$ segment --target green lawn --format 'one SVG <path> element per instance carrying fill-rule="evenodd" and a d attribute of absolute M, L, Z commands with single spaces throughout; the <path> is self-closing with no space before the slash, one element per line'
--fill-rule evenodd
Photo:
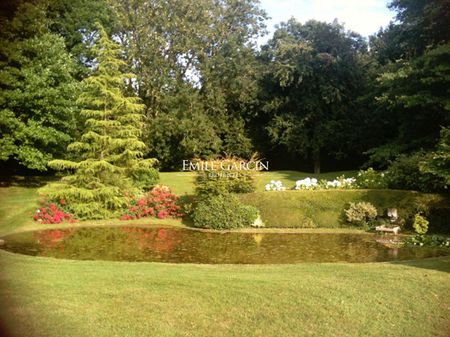
<path fill-rule="evenodd" d="M 183 265 L 156 263 L 137 263 L 61 260 L 23 256 L 0 251 L 0 322 L 10 335 L 23 337 L 144 336 L 377 336 L 447 336 L 450 329 L 450 257 L 398 263 L 266 265 L 262 266 L 230 265 Z M 0 233 L 46 227 L 29 220 L 37 197 L 35 188 L 9 187 L 0 189 Z M 176 191 L 189 193 L 192 186 L 185 177 L 177 176 L 171 181 L 171 174 L 163 173 L 162 180 Z M 107 223 L 103 221 L 77 224 L 86 225 Z M 171 220 L 166 224 L 181 225 L 179 221 Z M 162 222 L 153 220 L 148 222 L 154 224 Z M 273 176 L 286 174 L 280 171 Z M 118 220 L 113 224 L 124 224 Z"/>
<path fill-rule="evenodd" d="M 3 270 L 0 277 L 1 318 L 19 337 L 104 336 L 130 337 L 137 336 L 323 336 L 447 336 L 449 327 L 450 259 L 438 259 L 400 264 L 310 264 L 279 266 L 225 266 L 179 265 L 148 263 L 90 262 L 58 260 L 20 256 L 1 252 L 0 257 Z"/>
<path fill-rule="evenodd" d="M 257 173 L 255 178 L 256 184 L 256 191 L 264 191 L 265 185 L 271 181 L 269 180 L 280 180 L 287 189 L 295 186 L 295 181 L 308 177 L 315 177 L 318 179 L 326 179 L 331 180 L 339 176 L 344 175 L 347 177 L 351 177 L 358 173 L 355 171 L 346 171 L 316 174 L 293 171 L 266 171 Z M 160 180 L 162 184 L 170 186 L 173 192 L 179 195 L 190 194 L 194 194 L 194 183 L 196 172 L 160 172 Z"/>

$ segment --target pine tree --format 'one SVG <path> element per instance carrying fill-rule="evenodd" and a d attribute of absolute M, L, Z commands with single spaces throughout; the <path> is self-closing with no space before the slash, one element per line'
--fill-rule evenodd
<path fill-rule="evenodd" d="M 50 162 L 49 166 L 57 170 L 63 170 L 72 172 L 59 182 L 44 188 L 42 192 L 51 200 L 64 199 L 68 209 L 78 218 L 90 219 L 105 218 L 116 215 L 119 210 L 127 204 L 127 198 L 138 193 L 141 188 L 156 183 L 157 173 L 152 167 L 156 159 L 143 159 L 144 143 L 140 140 L 144 105 L 140 104 L 138 97 L 127 97 L 122 93 L 126 83 L 132 81 L 132 75 L 120 72 L 125 63 L 120 59 L 121 51 L 117 44 L 109 38 L 103 28 L 99 25 L 99 36 L 93 48 L 96 54 L 97 67 L 94 73 L 82 82 L 83 91 L 78 101 L 83 107 L 81 113 L 85 121 L 85 128 L 80 140 L 69 145 L 67 149 L 78 154 L 80 161 L 56 160 Z"/>

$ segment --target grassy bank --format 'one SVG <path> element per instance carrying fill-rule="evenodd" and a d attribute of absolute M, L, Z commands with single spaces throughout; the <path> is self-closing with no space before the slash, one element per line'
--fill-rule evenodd
<path fill-rule="evenodd" d="M 124 221 L 117 219 L 100 220 L 90 221 L 81 221 L 73 223 L 48 224 L 44 225 L 38 222 L 32 220 L 32 216 L 36 209 L 39 197 L 37 187 L 10 186 L 12 187 L 0 187 L 0 235 L 4 235 L 9 233 L 16 232 L 43 229 L 76 227 L 81 226 L 115 225 L 120 225 L 131 224 L 135 225 L 144 224 L 158 224 L 176 226 L 182 226 L 181 220 L 177 219 L 167 219 L 145 218 L 137 220 L 128 221 Z"/>
<path fill-rule="evenodd" d="M 402 218 L 410 218 L 419 210 L 423 210 L 432 206 L 450 208 L 448 200 L 441 196 L 432 194 L 425 194 L 409 191 L 381 190 L 336 190 L 265 192 L 264 185 L 271 180 L 282 180 L 285 186 L 293 186 L 296 180 L 306 177 L 307 173 L 287 171 L 262 172 L 256 179 L 257 192 L 240 196 L 242 201 L 255 206 L 260 210 L 263 219 L 267 227 L 298 228 L 335 228 L 348 226 L 342 219 L 343 210 L 349 202 L 368 201 L 376 206 L 381 215 L 388 207 L 397 207 Z M 0 187 L 0 235 L 13 231 L 30 230 L 42 228 L 41 224 L 34 222 L 31 217 L 37 206 L 38 194 L 38 187 L 24 187 L 22 183 L 20 186 Z M 175 193 L 179 195 L 194 193 L 194 174 L 174 172 L 168 173 L 164 171 L 161 175 L 161 183 L 170 186 Z M 168 219 L 162 220 L 147 218 L 138 220 L 128 221 L 110 220 L 79 222 L 74 225 L 68 224 L 52 226 L 47 224 L 45 228 L 111 224 L 116 224 L 120 225 L 130 223 L 134 224 L 155 223 L 182 226 L 181 220 Z M 324 173 L 321 177 L 329 179 L 344 174 L 351 177 L 351 172 Z M 445 212 L 436 220 L 448 227 L 448 220 Z"/>
<path fill-rule="evenodd" d="M 20 178 L 11 180 L 6 187 L 0 187 L 0 235 L 14 231 L 40 229 L 42 225 L 33 221 L 31 217 L 37 207 L 38 195 L 38 189 L 50 178 L 32 178 L 22 179 Z M 169 172 L 160 172 L 160 183 L 171 187 L 172 191 L 178 195 L 193 194 L 195 189 L 194 185 L 195 173 Z M 273 172 L 263 172 L 256 177 L 256 181 L 257 191 L 263 191 L 266 183 L 271 180 L 282 180 L 286 186 L 294 185 L 296 180 L 306 177 L 311 174 L 292 171 L 275 171 Z M 121 224 L 134 223 L 132 224 L 147 223 L 160 223 L 172 225 L 181 225 L 181 221 L 170 219 L 162 220 L 148 218 L 129 222 L 114 220 L 94 221 L 80 222 L 73 224 L 60 224 L 56 226 L 46 225 L 46 228 L 57 227 L 67 227 L 81 225 Z M 319 175 L 322 178 L 332 178 L 342 174 L 352 175 L 352 172 L 336 172 Z"/>
<path fill-rule="evenodd" d="M 387 208 L 394 207 L 398 209 L 399 216 L 406 219 L 411 218 L 418 211 L 437 205 L 448 203 L 442 196 L 433 194 L 424 194 L 411 191 L 381 190 L 321 190 L 311 191 L 299 190 L 301 191 L 258 192 L 239 196 L 244 203 L 256 206 L 260 211 L 263 220 L 268 227 L 298 227 L 302 228 L 329 227 L 337 227 L 348 226 L 343 219 L 343 210 L 351 202 L 367 201 L 376 206 L 379 214 L 384 214 Z"/>

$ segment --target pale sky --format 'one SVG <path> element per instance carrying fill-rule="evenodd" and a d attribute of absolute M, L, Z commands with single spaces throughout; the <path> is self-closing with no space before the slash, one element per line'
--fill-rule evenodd
<path fill-rule="evenodd" d="M 274 29 L 274 25 L 283 21 L 285 22 L 292 17 L 303 23 L 310 19 L 315 19 L 321 21 L 332 22 L 336 17 L 340 23 L 344 23 L 346 29 L 355 31 L 366 37 L 378 31 L 381 26 L 385 27 L 395 16 L 395 12 L 390 11 L 386 6 L 391 0 L 260 0 L 261 8 L 265 10 L 271 19 L 266 21 L 267 28 L 269 35 L 259 39 L 258 44 L 260 45 L 264 43 L 273 35 Z"/>

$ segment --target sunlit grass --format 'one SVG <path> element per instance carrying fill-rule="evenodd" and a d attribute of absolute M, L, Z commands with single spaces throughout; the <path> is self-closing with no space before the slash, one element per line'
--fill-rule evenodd
<path fill-rule="evenodd" d="M 345 171 L 316 174 L 294 171 L 263 171 L 261 172 L 255 173 L 255 177 L 256 191 L 263 191 L 266 184 L 272 180 L 279 180 L 288 188 L 295 186 L 295 181 L 309 177 L 314 177 L 318 179 L 323 179 L 332 180 L 339 176 L 344 175 L 347 177 L 351 177 L 356 175 L 356 171 Z M 160 172 L 160 181 L 162 184 L 170 186 L 173 192 L 179 195 L 189 194 L 193 194 L 195 190 L 194 182 L 196 176 L 196 172 Z"/>
<path fill-rule="evenodd" d="M 124 336 L 266 336 L 365 336 L 447 336 L 449 324 L 450 258 L 399 263 L 349 264 L 311 264 L 268 266 L 187 265 L 60 260 L 30 257 L 0 252 L 0 262 L 2 267 L 0 297 L 1 304 L 0 317 L 12 332 L 11 336 L 44 336 L 48 337 L 73 336 L 81 337 Z"/>

